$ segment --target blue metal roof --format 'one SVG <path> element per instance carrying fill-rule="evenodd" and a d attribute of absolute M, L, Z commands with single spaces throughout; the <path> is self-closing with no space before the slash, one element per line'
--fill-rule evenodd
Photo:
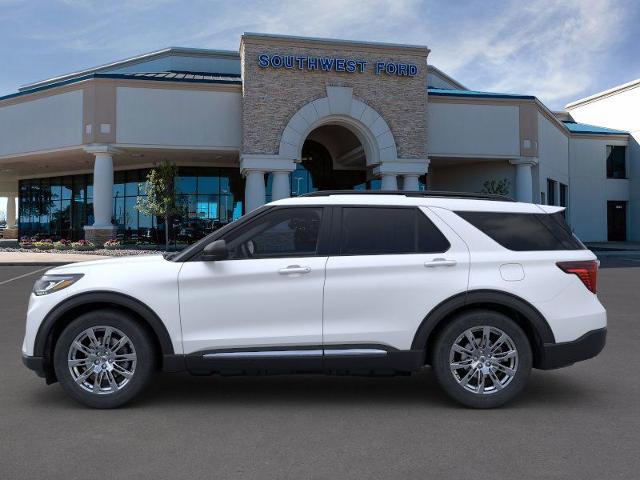
<path fill-rule="evenodd" d="M 94 73 L 57 82 L 7 95 L 0 97 L 0 101 L 23 96 L 42 91 L 91 79 L 103 78 L 114 79 L 123 79 L 144 80 L 174 82 L 199 83 L 222 84 L 233 84 L 242 85 L 240 75 L 228 74 L 219 74 L 192 72 L 170 72 L 151 72 L 118 74 L 110 73 Z"/>
<path fill-rule="evenodd" d="M 535 96 L 518 94 L 502 93 L 478 91 L 469 90 L 447 89 L 435 88 L 429 87 L 427 90 L 429 95 L 444 96 L 471 97 L 494 98 L 528 99 L 530 100 L 535 99 Z"/>
<path fill-rule="evenodd" d="M 563 121 L 564 125 L 568 128 L 571 133 L 582 134 L 594 134 L 617 135 L 627 135 L 629 132 L 621 130 L 612 129 L 588 124 L 574 122 L 568 121 Z"/>

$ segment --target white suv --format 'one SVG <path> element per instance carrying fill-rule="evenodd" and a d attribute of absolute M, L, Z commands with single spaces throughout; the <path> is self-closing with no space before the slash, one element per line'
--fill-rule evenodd
<path fill-rule="evenodd" d="M 596 296 L 597 258 L 574 237 L 563 220 L 563 208 L 512 202 L 505 198 L 429 192 L 317 192 L 301 197 L 273 202 L 224 227 L 178 254 L 119 258 L 72 264 L 51 269 L 36 283 L 29 304 L 23 351 L 24 363 L 50 383 L 57 380 L 72 397 L 89 406 L 103 408 L 120 406 L 140 392 L 158 367 L 168 372 L 187 371 L 194 374 L 225 374 L 328 373 L 367 375 L 409 374 L 430 365 L 445 392 L 468 407 L 496 407 L 516 396 L 525 387 L 531 368 L 552 369 L 595 356 L 605 347 L 606 312 Z"/>

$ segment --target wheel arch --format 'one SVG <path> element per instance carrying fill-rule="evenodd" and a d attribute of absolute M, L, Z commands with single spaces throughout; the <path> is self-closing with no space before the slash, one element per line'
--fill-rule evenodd
<path fill-rule="evenodd" d="M 130 314 L 146 327 L 152 335 L 152 339 L 162 358 L 170 358 L 174 356 L 174 350 L 170 335 L 161 319 L 149 306 L 126 294 L 104 291 L 83 293 L 70 297 L 56 306 L 46 315 L 37 332 L 34 344 L 34 356 L 44 357 L 44 361 L 46 377 L 48 382 L 55 381 L 52 365 L 52 356 L 55 343 L 64 328 L 81 314 L 91 311 L 102 309 L 114 309 Z"/>
<path fill-rule="evenodd" d="M 490 290 L 474 290 L 456 295 L 440 303 L 429 312 L 420 325 L 414 337 L 411 349 L 424 349 L 426 354 L 425 362 L 428 363 L 432 345 L 439 332 L 447 324 L 447 319 L 463 311 L 474 309 L 485 309 L 497 311 L 510 317 L 524 330 L 530 342 L 534 358 L 534 367 L 539 365 L 544 355 L 543 344 L 548 343 L 555 343 L 555 337 L 549 325 L 544 317 L 535 307 L 525 300 L 512 294 L 500 291 Z"/>

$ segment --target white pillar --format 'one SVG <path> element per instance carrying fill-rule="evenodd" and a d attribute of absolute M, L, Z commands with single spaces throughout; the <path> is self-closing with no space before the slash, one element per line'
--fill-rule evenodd
<path fill-rule="evenodd" d="M 386 191 L 394 191 L 398 189 L 397 183 L 397 179 L 395 174 L 381 174 L 381 190 Z"/>
<path fill-rule="evenodd" d="M 11 229 L 16 227 L 16 219 L 17 215 L 16 206 L 16 196 L 7 196 L 6 219 L 6 224 L 7 228 Z"/>
<path fill-rule="evenodd" d="M 403 191 L 419 191 L 419 175 L 414 175 L 405 174 L 403 177 Z"/>
<path fill-rule="evenodd" d="M 290 188 L 289 171 L 273 171 L 272 192 L 272 201 L 290 197 Z"/>
<path fill-rule="evenodd" d="M 93 199 L 94 221 L 93 227 L 102 228 L 112 228 L 113 204 L 113 162 L 112 153 L 108 152 L 95 152 L 93 188 Z"/>
<path fill-rule="evenodd" d="M 515 160 L 511 160 L 510 163 L 516 166 L 515 195 L 517 201 L 531 203 L 533 202 L 533 183 L 532 166 L 537 163 L 537 159 L 532 157 L 528 158 L 523 157 Z"/>
<path fill-rule="evenodd" d="M 246 170 L 245 195 L 245 214 L 265 204 L 265 186 L 264 171 L 256 170 Z"/>

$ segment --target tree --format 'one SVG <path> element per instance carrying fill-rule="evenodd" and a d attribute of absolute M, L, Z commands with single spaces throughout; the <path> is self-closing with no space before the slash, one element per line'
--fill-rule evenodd
<path fill-rule="evenodd" d="M 488 180 L 483 183 L 483 187 L 481 193 L 489 194 L 493 194 L 505 196 L 508 196 L 510 192 L 510 183 L 508 179 L 504 178 L 504 179 L 498 181 L 494 180 Z"/>
<path fill-rule="evenodd" d="M 177 201 L 177 194 L 175 187 L 174 179 L 177 175 L 178 171 L 177 167 L 168 161 L 164 161 L 149 171 L 146 181 L 146 185 L 141 183 L 141 189 L 145 190 L 146 196 L 139 196 L 137 199 L 136 209 L 145 215 L 163 217 L 165 226 L 165 242 L 167 251 L 169 244 L 169 221 L 172 216 L 181 214 L 182 210 Z"/>

